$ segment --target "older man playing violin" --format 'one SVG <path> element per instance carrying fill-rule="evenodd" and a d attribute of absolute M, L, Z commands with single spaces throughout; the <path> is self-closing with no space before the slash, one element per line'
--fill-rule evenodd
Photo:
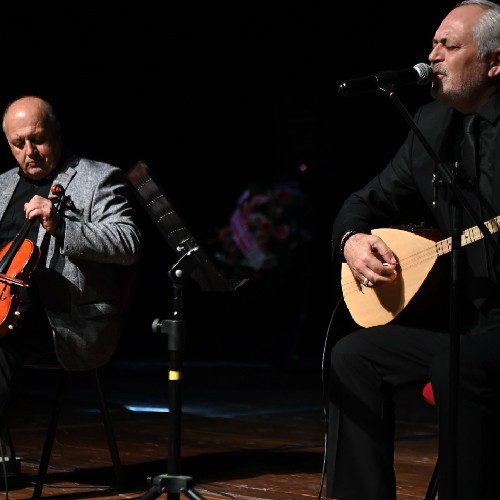
<path fill-rule="evenodd" d="M 15 311 L 0 311 L 0 360 L 0 412 L 5 409 L 15 376 L 25 359 L 49 350 L 54 352 L 63 369 L 74 371 L 94 369 L 105 364 L 113 354 L 119 337 L 119 320 L 120 290 L 115 278 L 117 269 L 135 263 L 139 257 L 141 237 L 121 170 L 117 167 L 78 156 L 63 145 L 61 127 L 51 104 L 36 96 L 24 96 L 9 104 L 4 112 L 2 126 L 11 151 L 18 164 L 0 175 L 0 242 L 3 249 L 19 246 L 19 252 L 9 256 L 10 262 L 5 262 L 6 251 L 0 261 L 0 293 L 13 295 L 11 306 Z M 21 272 L 18 285 L 8 274 L 17 272 L 30 257 L 34 268 Z M 26 241 L 33 245 L 22 245 Z"/>

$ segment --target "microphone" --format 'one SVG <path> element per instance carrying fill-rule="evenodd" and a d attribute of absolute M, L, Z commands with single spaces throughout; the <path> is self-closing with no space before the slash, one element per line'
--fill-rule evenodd
<path fill-rule="evenodd" d="M 381 72 L 376 75 L 369 76 L 345 81 L 338 85 L 338 93 L 342 95 L 354 95 L 377 90 L 383 85 L 394 84 L 412 84 L 425 85 L 431 82 L 433 73 L 431 66 L 425 63 L 419 63 L 411 68 L 407 68 L 399 70 L 390 70 Z"/>

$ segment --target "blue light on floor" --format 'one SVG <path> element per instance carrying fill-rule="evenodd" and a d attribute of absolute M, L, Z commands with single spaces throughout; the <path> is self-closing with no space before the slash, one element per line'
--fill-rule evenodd
<path fill-rule="evenodd" d="M 170 409 L 165 407 L 143 406 L 130 406 L 127 405 L 124 407 L 128 410 L 135 412 L 141 412 L 160 413 L 169 413 Z"/>

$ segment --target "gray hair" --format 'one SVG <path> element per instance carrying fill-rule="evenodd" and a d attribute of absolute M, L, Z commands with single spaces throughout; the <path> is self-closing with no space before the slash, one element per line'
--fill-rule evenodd
<path fill-rule="evenodd" d="M 42 99 L 40 100 L 44 103 L 45 111 L 48 121 L 54 126 L 58 121 L 55 111 L 52 105 L 48 102 Z M 6 129 L 5 120 L 7 112 L 12 104 L 17 101 L 17 99 L 10 102 L 6 107 L 3 114 L 2 121 L 2 128 L 5 135 Z"/>
<path fill-rule="evenodd" d="M 455 5 L 455 8 L 467 5 L 477 5 L 482 7 L 484 12 L 479 20 L 473 28 L 472 33 L 478 48 L 478 52 L 481 59 L 487 59 L 495 50 L 500 48 L 500 5 L 488 0 L 464 0 Z"/>

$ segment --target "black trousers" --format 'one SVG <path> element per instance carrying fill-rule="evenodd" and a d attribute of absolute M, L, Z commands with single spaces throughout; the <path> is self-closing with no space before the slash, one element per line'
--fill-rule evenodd
<path fill-rule="evenodd" d="M 450 500 L 450 493 L 447 488 L 450 466 L 450 408 L 449 351 L 450 339 L 448 333 L 395 325 L 385 325 L 355 331 L 340 339 L 332 348 L 331 356 L 328 452 L 326 493 L 328 498 L 347 500 L 396 500 L 396 481 L 394 467 L 395 389 L 406 384 L 432 381 L 438 409 L 439 437 L 439 500 Z M 500 466 L 500 327 L 496 314 L 484 319 L 474 333 L 461 335 L 460 345 L 457 430 L 457 500 L 490 500 L 498 497 Z"/>
<path fill-rule="evenodd" d="M 27 310 L 23 310 L 15 328 L 0 339 L 0 433 L 3 428 L 7 417 L 8 406 L 16 392 L 16 383 L 21 375 L 23 366 L 27 360 L 34 361 L 44 358 L 48 354 L 53 355 L 54 350 L 52 330 L 42 307 L 37 305 L 32 305 Z"/>

